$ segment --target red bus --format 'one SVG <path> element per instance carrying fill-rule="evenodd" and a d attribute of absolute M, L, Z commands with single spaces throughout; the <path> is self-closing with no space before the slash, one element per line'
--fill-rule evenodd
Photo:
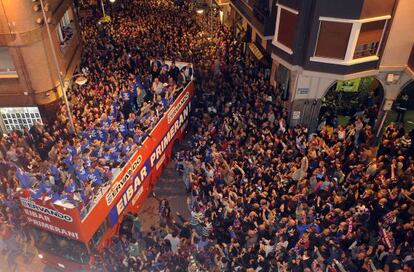
<path fill-rule="evenodd" d="M 194 92 L 194 83 L 190 82 L 179 95 L 157 124 L 141 146 L 108 185 L 99 188 L 89 203 L 81 209 L 73 204 L 54 202 L 47 198 L 42 200 L 30 198 L 32 190 L 26 189 L 19 191 L 20 204 L 27 220 L 33 227 L 36 245 L 39 252 L 39 256 L 46 265 L 65 271 L 90 271 L 95 261 L 94 252 L 102 252 L 103 248 L 110 244 L 112 236 L 117 234 L 124 216 L 127 212 L 136 212 L 153 188 L 170 159 L 174 143 L 181 140 L 187 125 L 191 108 L 191 102 Z"/>

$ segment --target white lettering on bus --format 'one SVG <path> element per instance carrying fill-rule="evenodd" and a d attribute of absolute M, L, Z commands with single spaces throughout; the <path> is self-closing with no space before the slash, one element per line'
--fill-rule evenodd
<path fill-rule="evenodd" d="M 153 168 L 155 163 L 159 161 L 164 155 L 164 153 L 169 144 L 181 127 L 185 122 L 189 114 L 191 106 L 191 102 L 189 102 L 187 106 L 182 110 L 181 114 L 170 128 L 158 145 L 154 150 L 149 159 L 150 165 L 148 168 L 145 164 L 140 171 L 140 174 L 135 177 L 134 180 L 124 192 L 121 198 L 116 205 L 117 214 L 120 215 L 124 210 L 127 206 L 131 198 L 135 204 L 138 201 L 139 197 L 143 192 L 143 189 L 141 185 L 146 177 L 148 176 L 149 170 Z"/>
<path fill-rule="evenodd" d="M 49 224 L 30 217 L 28 217 L 29 222 L 33 223 L 33 224 L 42 228 L 56 232 L 67 237 L 75 239 L 79 239 L 79 236 L 77 232 L 74 232 Z"/>
<path fill-rule="evenodd" d="M 68 222 L 72 222 L 73 221 L 72 217 L 66 214 L 64 214 L 58 211 L 42 206 L 38 205 L 34 202 L 30 200 L 22 198 L 20 198 L 21 203 L 23 206 L 32 210 L 40 212 L 47 215 L 52 216 L 57 218 Z"/>
<path fill-rule="evenodd" d="M 142 160 L 142 156 L 140 155 L 131 165 L 129 169 L 128 169 L 123 177 L 118 180 L 107 194 L 106 196 L 106 200 L 108 207 L 112 202 L 117 196 L 129 179 L 134 171 L 137 169 L 140 164 Z"/>
<path fill-rule="evenodd" d="M 24 213 L 25 211 L 26 215 L 38 218 L 38 219 L 42 219 L 42 220 L 47 222 L 51 222 L 50 218 L 47 216 L 45 216 L 39 213 L 37 213 L 31 210 L 25 209 L 24 208 Z"/>
<path fill-rule="evenodd" d="M 182 125 L 183 125 L 187 118 L 188 117 L 191 106 L 191 102 L 189 102 L 187 106 L 183 110 L 181 114 L 170 128 L 168 132 L 165 137 L 161 140 L 160 144 L 156 147 L 155 151 L 151 154 L 150 159 L 150 165 L 151 169 L 154 166 L 155 162 L 159 160 L 163 154 L 169 144 Z"/>
<path fill-rule="evenodd" d="M 135 180 L 134 178 L 134 183 L 131 184 L 124 193 L 122 197 L 118 202 L 116 206 L 118 215 L 123 211 L 129 202 L 132 198 L 134 194 L 142 183 L 143 180 L 147 177 L 148 173 L 145 164 L 144 167 L 140 170 L 140 174 L 136 176 Z"/>
<path fill-rule="evenodd" d="M 186 92 L 180 100 L 178 104 L 177 104 L 168 112 L 167 119 L 168 124 L 170 124 L 179 110 L 186 102 L 189 98 L 190 96 L 189 92 Z"/>

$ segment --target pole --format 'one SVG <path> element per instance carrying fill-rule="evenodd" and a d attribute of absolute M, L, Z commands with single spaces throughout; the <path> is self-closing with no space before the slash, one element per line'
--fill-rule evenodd
<path fill-rule="evenodd" d="M 106 16 L 104 4 L 104 0 L 100 0 L 101 2 L 102 9 L 103 13 L 103 17 L 105 17 Z"/>
<path fill-rule="evenodd" d="M 76 133 L 75 127 L 73 123 L 72 115 L 71 111 L 67 97 L 66 92 L 64 81 L 60 72 L 59 64 L 58 62 L 56 53 L 53 42 L 50 29 L 47 18 L 46 13 L 44 9 L 44 5 L 43 0 L 40 0 L 41 7 L 43 16 L 44 22 L 46 25 L 47 32 L 50 45 L 54 62 L 55 65 L 57 70 L 58 76 L 59 81 L 61 86 L 64 100 L 67 111 L 67 113 L 70 123 L 70 127 L 71 133 Z"/>
<path fill-rule="evenodd" d="M 383 116 L 382 118 L 376 134 L 376 138 L 378 139 L 383 128 L 388 112 L 389 111 L 385 111 Z"/>

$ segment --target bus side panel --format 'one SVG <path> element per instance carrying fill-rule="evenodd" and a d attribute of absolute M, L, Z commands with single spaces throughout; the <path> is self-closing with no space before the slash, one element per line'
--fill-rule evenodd
<path fill-rule="evenodd" d="M 151 171 L 151 173 L 144 181 L 142 185 L 143 191 L 138 195 L 136 200 L 133 199 L 124 211 L 124 212 L 119 218 L 118 223 L 108 230 L 102 239 L 100 245 L 97 247 L 99 250 L 111 244 L 111 240 L 112 236 L 117 235 L 119 231 L 120 224 L 122 221 L 125 214 L 129 212 L 134 213 L 138 212 L 141 207 L 143 203 L 156 185 L 160 178 L 163 171 L 168 165 L 173 151 L 173 147 L 176 141 L 181 142 L 184 135 L 184 132 L 187 127 L 188 121 L 176 135 L 170 143 L 166 149 L 165 154 L 164 152 L 165 158 L 158 170 Z"/>

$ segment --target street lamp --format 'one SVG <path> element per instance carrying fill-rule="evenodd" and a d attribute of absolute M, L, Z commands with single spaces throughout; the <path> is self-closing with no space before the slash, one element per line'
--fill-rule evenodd
<path fill-rule="evenodd" d="M 86 78 L 84 74 L 80 73 L 82 74 L 77 74 L 73 76 L 72 75 L 72 79 L 76 77 L 75 82 L 77 85 L 81 86 L 85 84 L 86 84 L 88 79 Z"/>
<path fill-rule="evenodd" d="M 40 0 L 40 3 L 43 17 L 45 25 L 46 25 L 47 32 L 50 45 L 55 66 L 58 75 L 58 79 L 60 83 L 62 90 L 64 100 L 67 111 L 67 116 L 69 120 L 70 124 L 70 129 L 71 133 L 76 133 L 76 130 L 74 125 L 71 111 L 69 103 L 67 97 L 64 81 L 61 73 L 60 70 L 58 61 L 55 48 L 53 42 L 49 25 L 45 10 L 45 6 L 43 0 Z"/>

